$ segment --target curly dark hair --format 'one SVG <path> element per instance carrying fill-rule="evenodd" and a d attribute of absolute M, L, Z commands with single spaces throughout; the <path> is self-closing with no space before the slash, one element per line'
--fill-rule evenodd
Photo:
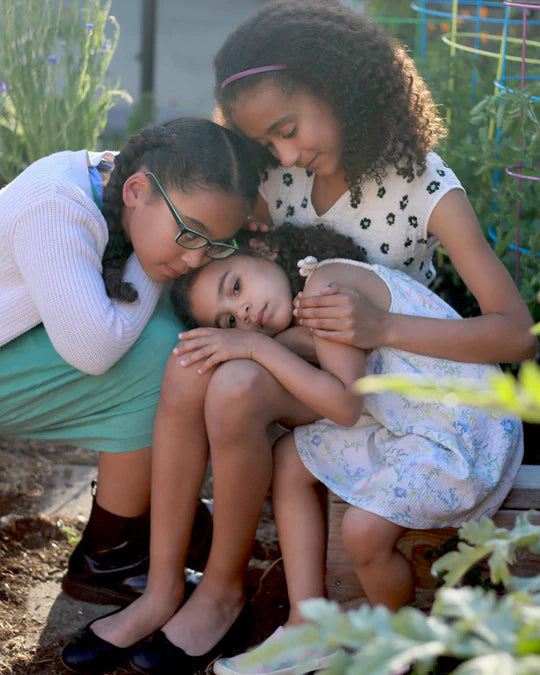
<path fill-rule="evenodd" d="M 321 224 L 305 227 L 299 227 L 285 222 L 282 226 L 273 228 L 267 232 L 242 230 L 235 236 L 240 248 L 238 254 L 268 258 L 284 269 L 290 283 L 293 297 L 304 287 L 305 279 L 300 275 L 297 263 L 300 259 L 312 255 L 321 260 L 332 258 L 341 258 L 365 261 L 364 250 L 356 244 L 353 239 L 333 230 L 327 225 Z M 193 328 L 197 325 L 193 315 L 190 299 L 190 292 L 202 268 L 191 271 L 174 281 L 171 291 L 171 299 L 176 316 L 187 329 Z"/>
<path fill-rule="evenodd" d="M 392 166 L 409 181 L 425 170 L 425 155 L 445 134 L 445 129 L 429 91 L 404 48 L 387 35 L 382 28 L 362 14 L 345 7 L 335 0 L 275 0 L 265 4 L 230 34 L 214 58 L 215 94 L 219 114 L 228 126 L 235 129 L 232 117 L 233 106 L 239 95 L 264 81 L 270 81 L 287 94 L 302 91 L 329 104 L 339 123 L 344 137 L 343 164 L 352 194 L 360 202 L 363 180 L 375 180 L 380 183 L 388 167 Z M 221 83 L 233 74 L 255 67 L 280 64 L 287 69 L 248 76 L 234 81 L 222 88 Z M 260 156 L 263 168 L 277 164 L 266 149 Z"/>
<path fill-rule="evenodd" d="M 259 180 L 251 151 L 245 140 L 234 132 L 205 119 L 179 118 L 162 124 L 148 127 L 131 137 L 114 161 L 114 168 L 104 189 L 103 212 L 109 231 L 109 240 L 103 256 L 103 277 L 108 297 L 132 303 L 138 296 L 136 289 L 129 283 L 122 281 L 123 267 L 133 249 L 127 238 L 121 222 L 123 207 L 122 189 L 126 180 L 143 167 L 157 176 L 165 189 L 177 189 L 188 192 L 198 187 L 208 187 L 220 189 L 229 194 L 237 195 L 245 201 L 247 213 L 252 209 L 257 199 Z M 152 190 L 157 195 L 157 188 L 151 180 Z"/>

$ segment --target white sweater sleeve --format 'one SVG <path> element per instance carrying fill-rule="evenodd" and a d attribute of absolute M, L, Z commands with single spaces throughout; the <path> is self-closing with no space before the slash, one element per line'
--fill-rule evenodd
<path fill-rule="evenodd" d="M 102 256 L 108 235 L 100 214 L 92 206 L 56 195 L 49 203 L 41 201 L 37 207 L 29 207 L 19 219 L 13 241 L 13 249 L 17 265 L 54 347 L 65 360 L 79 370 L 95 375 L 105 372 L 120 359 L 133 344 L 151 317 L 163 288 L 163 284 L 153 281 L 146 275 L 134 253 L 130 258 L 125 268 L 124 279 L 133 283 L 140 297 L 133 303 L 113 301 L 107 296 L 102 276 Z"/>

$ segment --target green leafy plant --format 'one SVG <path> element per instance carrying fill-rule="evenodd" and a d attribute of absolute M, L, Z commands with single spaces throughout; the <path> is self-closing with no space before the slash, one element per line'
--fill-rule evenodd
<path fill-rule="evenodd" d="M 484 53 L 474 54 L 457 48 L 453 56 L 451 47 L 442 41 L 442 35 L 451 32 L 452 3 L 426 4 L 426 9 L 440 11 L 447 15 L 439 16 L 428 11 L 425 17 L 425 58 L 420 58 L 418 44 L 421 31 L 411 23 L 422 15 L 400 0 L 369 0 L 363 4 L 365 13 L 381 22 L 399 41 L 409 46 L 415 57 L 417 67 L 426 80 L 443 115 L 448 121 L 448 135 L 437 150 L 455 172 L 465 188 L 485 233 L 492 241 L 496 253 L 519 284 L 520 293 L 536 321 L 540 320 L 539 290 L 540 212 L 537 181 L 521 180 L 519 186 L 517 179 L 505 173 L 505 169 L 522 165 L 522 173 L 540 177 L 540 126 L 538 118 L 538 82 L 527 80 L 525 89 L 520 89 L 521 55 L 521 24 L 511 23 L 508 29 L 510 40 L 507 44 L 506 88 L 493 89 L 497 75 L 498 59 L 505 7 L 485 4 L 482 16 L 490 18 L 491 22 L 482 22 L 478 40 L 458 35 L 457 43 L 470 48 L 477 46 Z M 477 316 L 478 308 L 449 261 L 443 260 L 436 291 L 465 316 Z M 457 33 L 477 30 L 475 20 L 477 9 L 470 3 L 458 3 Z M 520 230 L 519 246 L 529 251 L 521 253 L 516 276 L 516 229 Z M 527 58 L 538 58 L 537 42 L 528 46 Z M 520 10 L 512 10 L 511 19 L 516 22 L 520 17 Z M 537 65 L 528 63 L 526 73 L 532 75 Z M 392 17 L 402 17 L 403 21 L 397 21 Z"/>
<path fill-rule="evenodd" d="M 390 375 L 369 376 L 357 381 L 354 386 L 356 392 L 362 394 L 374 392 L 389 391 L 405 394 L 409 397 L 417 400 L 442 402 L 451 405 L 463 404 L 507 411 L 531 423 L 540 423 L 540 367 L 533 360 L 523 364 L 517 378 L 507 372 L 493 374 L 486 383 L 450 378 L 446 380 L 432 380 L 421 377 Z"/>
<path fill-rule="evenodd" d="M 274 640 L 252 656 L 253 666 L 271 668 L 285 657 L 295 660 L 306 648 L 322 656 L 326 651 L 343 648 L 340 659 L 324 672 L 330 675 L 388 675 L 402 673 L 421 675 L 437 672 L 454 673 L 458 675 L 489 675 L 500 673 L 507 675 L 531 675 L 540 672 L 540 574 L 530 578 L 515 577 L 510 570 L 519 548 L 527 547 L 535 553 L 540 553 L 540 526 L 531 523 L 535 511 L 519 516 L 513 529 L 498 528 L 489 518 L 476 523 L 466 523 L 459 532 L 461 540 L 457 551 L 446 554 L 433 565 L 432 574 L 443 573 L 444 585 L 436 591 L 435 601 L 429 615 L 411 607 L 405 607 L 393 613 L 380 606 L 374 608 L 364 605 L 357 610 L 342 612 L 337 603 L 319 599 L 306 601 L 301 606 L 302 613 L 309 622 L 301 626 L 286 629 L 280 638 Z M 469 569 L 486 557 L 492 583 L 503 583 L 506 592 L 502 595 L 482 588 L 456 587 Z"/>
<path fill-rule="evenodd" d="M 131 96 L 108 83 L 107 70 L 118 42 L 119 28 L 117 21 L 109 13 L 112 0 L 72 0 L 68 3 L 61 0 L 0 0 L 0 161 L 0 182 L 8 182 L 29 164 L 38 158 L 56 151 L 67 149 L 95 148 L 100 133 L 105 126 L 109 110 L 120 100 L 131 102 Z"/>

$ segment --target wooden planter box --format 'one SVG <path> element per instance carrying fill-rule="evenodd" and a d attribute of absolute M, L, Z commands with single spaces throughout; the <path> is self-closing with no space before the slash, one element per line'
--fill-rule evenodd
<path fill-rule="evenodd" d="M 348 505 L 335 495 L 329 492 L 328 535 L 326 566 L 326 589 L 328 598 L 337 601 L 346 609 L 355 607 L 367 601 L 348 555 L 343 546 L 341 535 L 341 522 Z M 411 530 L 404 535 L 398 543 L 399 550 L 412 562 L 416 583 L 416 602 L 420 608 L 427 609 L 431 606 L 437 579 L 431 575 L 431 565 L 437 557 L 436 553 L 448 539 L 456 537 L 459 530 L 452 528 L 425 530 Z M 540 509 L 540 466 L 532 465 L 523 465 L 520 469 L 515 484 L 498 512 L 492 520 L 500 527 L 512 528 L 517 516 L 531 509 Z M 514 573 L 520 576 L 531 576 L 540 573 L 540 556 L 521 549 L 513 569 Z M 540 513 L 532 521 L 540 525 Z"/>

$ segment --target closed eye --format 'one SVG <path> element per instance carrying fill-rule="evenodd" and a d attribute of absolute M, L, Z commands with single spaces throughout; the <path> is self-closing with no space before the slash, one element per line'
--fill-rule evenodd
<path fill-rule="evenodd" d="M 282 133 L 281 136 L 282 138 L 287 139 L 291 138 L 295 136 L 297 132 L 297 128 L 296 127 L 292 127 L 294 128 L 289 132 L 285 134 Z"/>

